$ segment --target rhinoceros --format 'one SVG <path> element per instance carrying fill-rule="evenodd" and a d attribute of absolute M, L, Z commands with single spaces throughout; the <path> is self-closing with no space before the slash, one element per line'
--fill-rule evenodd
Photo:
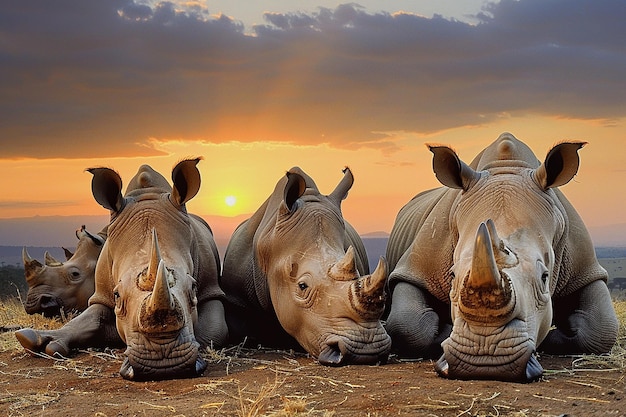
<path fill-rule="evenodd" d="M 81 312 L 87 308 L 89 299 L 94 292 L 95 284 L 95 267 L 106 237 L 106 228 L 97 234 L 88 233 L 84 225 L 75 232 L 79 241 L 74 253 L 65 248 L 66 262 L 59 262 L 46 251 L 44 255 L 44 266 L 38 260 L 31 258 L 25 246 L 23 249 L 22 254 L 28 291 L 24 307 L 28 314 L 35 314 L 40 313 L 47 317 L 59 316 L 61 312 L 68 313 L 72 311 Z"/>
<path fill-rule="evenodd" d="M 449 147 L 428 145 L 433 154 L 433 168 L 437 179 L 445 186 L 420 193 L 401 209 L 393 226 L 386 254 L 392 272 L 389 277 L 391 300 L 386 327 L 400 356 L 440 357 L 434 368 L 443 377 L 463 379 L 490 379 L 529 382 L 539 378 L 544 372 L 536 356 L 537 350 L 555 354 L 600 353 L 609 351 L 616 340 L 618 324 L 606 284 L 607 274 L 597 261 L 591 239 L 579 215 L 557 187 L 567 184 L 577 172 L 579 165 L 578 151 L 585 142 L 562 142 L 551 148 L 542 164 L 529 147 L 509 133 L 504 133 L 467 165 Z"/>
<path fill-rule="evenodd" d="M 121 195 L 122 183 L 120 176 L 110 168 L 90 168 L 93 195 L 96 201 L 111 212 L 108 236 L 96 266 L 96 287 L 87 309 L 58 330 L 40 331 L 25 329 L 16 332 L 17 339 L 28 350 L 66 356 L 72 348 L 112 346 L 122 343 L 126 344 L 125 357 L 119 373 L 122 377 L 133 380 L 160 379 L 198 376 L 206 369 L 206 363 L 199 353 L 200 346 L 211 345 L 219 347 L 227 341 L 227 332 L 218 273 L 220 261 L 211 230 L 206 222 L 197 216 L 187 213 L 186 202 L 195 196 L 200 186 L 200 174 L 196 166 L 200 158 L 180 161 L 172 170 L 173 188 L 161 174 L 146 165 L 141 166 L 129 184 L 125 196 Z"/>
<path fill-rule="evenodd" d="M 325 365 L 342 365 L 348 363 L 370 364 L 385 361 L 389 353 L 391 340 L 383 328 L 380 317 L 384 310 L 384 284 L 386 280 L 386 266 L 382 256 L 373 274 L 369 274 L 369 267 L 364 246 L 356 231 L 342 216 L 341 205 L 353 183 L 353 175 L 347 167 L 342 179 L 331 194 L 322 196 L 312 178 L 295 166 L 279 180 L 274 191 L 255 213 L 235 230 L 226 250 L 221 284 L 226 296 L 226 316 L 233 342 L 238 342 L 246 338 L 266 346 L 279 347 L 302 348 Z"/>

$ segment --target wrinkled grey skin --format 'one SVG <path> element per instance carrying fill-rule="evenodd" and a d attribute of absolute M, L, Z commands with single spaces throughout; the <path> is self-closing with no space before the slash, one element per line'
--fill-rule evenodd
<path fill-rule="evenodd" d="M 312 178 L 295 166 L 278 183 L 275 190 L 253 216 L 238 227 L 231 238 L 225 255 L 222 284 L 227 300 L 227 319 L 233 343 L 239 343 L 245 338 L 265 346 L 280 347 L 301 347 L 325 365 L 341 365 L 351 363 L 367 364 L 387 361 L 391 341 L 379 320 L 384 308 L 384 284 L 386 280 L 385 260 L 380 261 L 375 271 L 370 275 L 364 246 L 356 231 L 343 219 L 340 205 L 353 183 L 352 173 L 346 168 L 343 178 L 331 195 L 321 195 Z"/>
<path fill-rule="evenodd" d="M 607 272 L 598 264 L 590 237 L 580 217 L 557 187 L 568 183 L 577 172 L 579 164 L 578 151 L 585 143 L 561 143 L 552 148 L 541 165 L 528 146 L 506 132 L 476 157 L 468 167 L 450 148 L 432 145 L 434 172 L 444 187 L 426 191 L 416 196 L 399 212 L 389 240 L 387 256 L 392 271 L 389 278 L 392 295 L 386 327 L 400 355 L 417 357 L 442 355 L 434 367 L 440 376 L 463 379 L 492 379 L 526 382 L 538 379 L 544 371 L 534 355 L 537 349 L 556 354 L 602 353 L 610 350 L 617 337 L 617 320 L 606 284 Z"/>
<path fill-rule="evenodd" d="M 116 172 L 107 168 L 92 168 L 92 191 L 97 202 L 111 211 L 111 221 L 108 227 L 108 236 L 96 266 L 96 288 L 87 309 L 60 329 L 51 331 L 19 330 L 15 335 L 27 350 L 67 356 L 72 348 L 101 347 L 125 343 L 125 359 L 120 370 L 121 377 L 132 380 L 161 379 L 198 376 L 205 370 L 206 364 L 199 354 L 199 348 L 212 344 L 217 347 L 223 345 L 228 338 L 222 299 L 223 294 L 218 285 L 219 258 L 210 228 L 201 218 L 187 213 L 185 203 L 195 196 L 200 186 L 200 174 L 196 167 L 199 159 L 180 161 L 172 171 L 173 187 L 162 176 L 147 165 L 141 166 L 122 197 L 122 180 Z"/>
<path fill-rule="evenodd" d="M 82 312 L 87 308 L 89 299 L 94 292 L 95 286 L 95 267 L 106 238 L 106 228 L 97 234 L 88 233 L 84 225 L 75 232 L 79 241 L 74 254 L 63 247 L 67 258 L 65 262 L 56 261 L 47 251 L 44 255 L 44 266 L 37 260 L 30 257 L 26 248 L 24 246 L 22 253 L 25 272 L 25 278 L 28 285 L 28 290 L 24 307 L 28 314 L 36 314 L 40 313 L 47 317 L 60 316 L 62 311 L 66 313 L 73 312 Z"/>

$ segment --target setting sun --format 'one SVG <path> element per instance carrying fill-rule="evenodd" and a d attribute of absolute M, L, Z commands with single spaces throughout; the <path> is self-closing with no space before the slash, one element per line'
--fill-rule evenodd
<path fill-rule="evenodd" d="M 236 204 L 237 200 L 235 196 L 230 195 L 225 198 L 225 204 L 230 207 L 232 207 Z"/>

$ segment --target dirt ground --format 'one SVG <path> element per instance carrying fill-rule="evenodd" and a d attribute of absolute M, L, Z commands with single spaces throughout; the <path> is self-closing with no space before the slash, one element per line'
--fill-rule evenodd
<path fill-rule="evenodd" d="M 33 357 L 18 347 L 0 352 L 0 414 L 11 416 L 258 416 L 388 416 L 392 415 L 439 416 L 626 416 L 626 373 L 621 370 L 600 369 L 583 358 L 541 356 L 540 361 L 546 370 L 542 380 L 529 384 L 507 383 L 492 381 L 462 381 L 442 379 L 435 374 L 432 361 L 402 362 L 392 357 L 388 364 L 376 366 L 355 365 L 336 368 L 322 366 L 304 354 L 282 351 L 238 349 L 204 354 L 210 364 L 202 377 L 190 379 L 149 382 L 132 382 L 122 379 L 118 373 L 122 358 L 122 351 L 81 351 L 66 360 Z M 12 331 L 1 334 L 4 343 L 11 343 Z"/>

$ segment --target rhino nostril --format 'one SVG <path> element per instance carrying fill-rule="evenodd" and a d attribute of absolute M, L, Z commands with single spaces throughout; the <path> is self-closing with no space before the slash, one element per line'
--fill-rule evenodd
<path fill-rule="evenodd" d="M 40 306 L 43 308 L 49 308 L 60 307 L 59 302 L 58 304 L 57 298 L 49 295 L 42 295 L 40 298 Z"/>
<path fill-rule="evenodd" d="M 319 355 L 318 360 L 321 364 L 329 366 L 338 366 L 343 364 L 345 358 L 341 348 L 339 342 L 331 342 L 326 344 L 326 345 Z"/>

